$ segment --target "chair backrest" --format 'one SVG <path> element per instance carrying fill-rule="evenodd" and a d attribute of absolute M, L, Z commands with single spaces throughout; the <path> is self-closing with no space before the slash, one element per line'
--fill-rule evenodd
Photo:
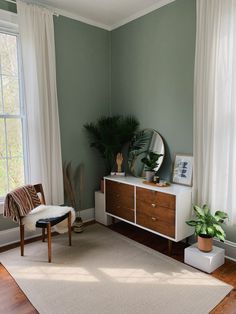
<path fill-rule="evenodd" d="M 39 196 L 41 203 L 45 205 L 46 203 L 43 189 L 42 184 L 35 184 L 34 187 L 36 191 L 36 192 Z"/>
<path fill-rule="evenodd" d="M 6 195 L 4 203 L 4 209 L 3 216 L 6 217 L 12 218 L 15 222 L 19 222 L 19 220 L 23 217 L 27 215 L 30 211 L 41 204 L 45 204 L 45 198 L 43 190 L 42 184 L 38 184 L 34 185 L 27 185 L 17 188 Z"/>

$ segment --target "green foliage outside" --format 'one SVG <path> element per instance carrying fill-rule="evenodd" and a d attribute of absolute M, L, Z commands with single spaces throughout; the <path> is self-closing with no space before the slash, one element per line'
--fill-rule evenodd
<path fill-rule="evenodd" d="M 20 114 L 19 87 L 18 74 L 17 49 L 17 41 L 16 36 L 0 33 L 0 110 L 0 198 L 4 197 L 8 191 L 13 189 L 20 185 L 24 184 L 24 168 L 23 155 L 22 132 L 22 124 Z"/>

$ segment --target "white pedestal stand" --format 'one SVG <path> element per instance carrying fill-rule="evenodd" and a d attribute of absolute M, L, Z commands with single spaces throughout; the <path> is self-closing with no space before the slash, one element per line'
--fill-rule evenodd
<path fill-rule="evenodd" d="M 184 256 L 184 262 L 207 273 L 211 273 L 216 269 L 222 265 L 224 264 L 224 256 L 225 250 L 221 248 L 213 246 L 213 250 L 211 252 L 207 252 L 207 253 L 201 251 L 197 248 L 197 244 L 195 244 L 185 249 Z"/>

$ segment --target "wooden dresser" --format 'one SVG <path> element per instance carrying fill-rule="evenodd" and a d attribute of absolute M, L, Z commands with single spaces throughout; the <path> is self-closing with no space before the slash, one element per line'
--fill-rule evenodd
<path fill-rule="evenodd" d="M 144 184 L 142 179 L 130 176 L 125 177 L 109 176 L 105 178 L 105 206 L 106 214 L 137 226 L 176 242 L 182 240 L 193 234 L 193 230 L 184 222 L 191 218 L 192 210 L 192 189 L 193 188 L 174 184 L 168 187 L 158 187 Z"/>

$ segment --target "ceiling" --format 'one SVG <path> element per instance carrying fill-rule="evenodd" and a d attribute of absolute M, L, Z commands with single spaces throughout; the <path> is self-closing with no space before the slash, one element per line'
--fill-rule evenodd
<path fill-rule="evenodd" d="M 87 23 L 109 30 L 116 28 L 132 20 L 150 12 L 168 3 L 175 1 L 176 0 L 39 0 L 39 2 L 48 6 L 55 8 L 58 13 Z"/>

